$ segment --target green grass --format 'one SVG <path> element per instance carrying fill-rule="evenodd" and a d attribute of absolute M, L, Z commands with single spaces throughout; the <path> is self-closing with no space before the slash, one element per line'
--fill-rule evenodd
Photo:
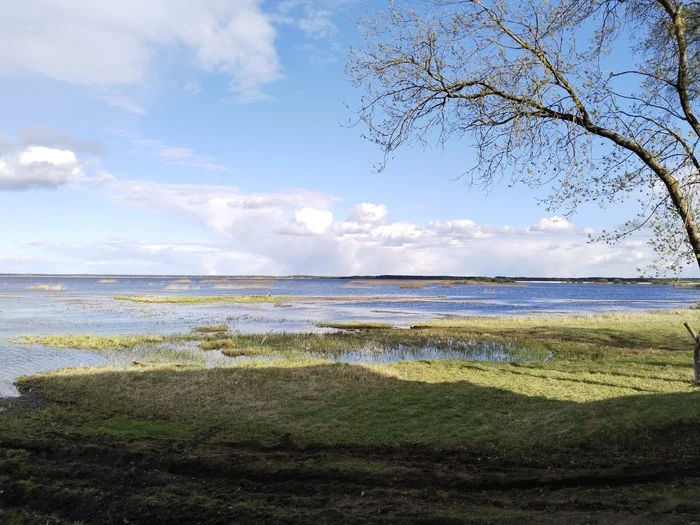
<path fill-rule="evenodd" d="M 232 355 L 286 355 L 287 360 L 243 362 L 233 366 L 208 369 L 197 366 L 152 365 L 125 369 L 74 369 L 22 379 L 22 385 L 56 403 L 33 411 L 0 413 L 0 421 L 7 435 L 52 432 L 113 434 L 129 427 L 128 421 L 148 422 L 134 428 L 137 434 L 182 432 L 179 437 L 207 435 L 212 441 L 273 440 L 289 432 L 296 440 L 312 442 L 387 445 L 418 443 L 436 446 L 470 446 L 514 455 L 569 454 L 614 454 L 632 450 L 650 450 L 674 439 L 691 448 L 700 445 L 697 429 L 700 418 L 700 389 L 692 383 L 692 344 L 682 324 L 685 320 L 700 329 L 700 316 L 697 311 L 687 310 L 654 314 L 517 319 L 453 319 L 429 322 L 408 331 L 370 325 L 353 331 L 328 334 L 190 334 L 186 336 Z M 417 345 L 469 338 L 516 341 L 552 352 L 554 359 L 538 362 L 504 363 L 457 361 L 402 362 L 388 365 L 351 365 L 329 364 L 322 355 L 366 345 Z M 303 352 L 313 352 L 319 359 L 302 358 Z"/>
<path fill-rule="evenodd" d="M 628 363 L 626 371 L 613 374 L 595 370 L 564 371 L 533 366 L 498 365 L 493 363 L 419 362 L 379 366 L 331 365 L 320 362 L 294 360 L 214 369 L 155 367 L 131 370 L 79 369 L 39 376 L 23 381 L 23 387 L 30 387 L 63 406 L 68 413 L 54 407 L 33 411 L 29 417 L 44 419 L 42 411 L 46 410 L 51 429 L 66 425 L 113 433 L 113 428 L 104 428 L 104 415 L 129 420 L 162 422 L 219 440 L 272 439 L 289 432 L 298 440 L 315 442 L 394 445 L 408 442 L 444 446 L 466 444 L 513 453 L 555 452 L 573 448 L 610 451 L 621 448 L 650 446 L 669 428 L 700 418 L 700 391 L 690 383 L 691 365 L 651 367 Z M 676 365 L 689 362 L 689 353 L 675 358 Z"/>
<path fill-rule="evenodd" d="M 160 421 L 138 420 L 121 417 L 115 417 L 102 421 L 97 421 L 86 424 L 83 428 L 87 433 L 111 435 L 119 437 L 142 437 L 180 439 L 191 439 L 195 436 L 191 430 L 177 423 Z"/>
<path fill-rule="evenodd" d="M 61 348 L 67 348 L 87 350 L 132 349 L 137 347 L 162 343 L 174 339 L 174 336 L 156 335 L 112 335 L 106 336 L 86 334 L 87 335 L 69 335 L 56 335 L 38 336 L 24 335 L 14 340 L 21 344 L 36 344 Z"/>
<path fill-rule="evenodd" d="M 202 334 L 223 333 L 228 332 L 229 328 L 227 324 L 222 324 L 218 325 L 199 326 L 192 329 L 193 333 Z"/>
<path fill-rule="evenodd" d="M 217 338 L 215 339 L 208 339 L 201 342 L 199 344 L 200 349 L 207 351 L 216 350 L 231 349 L 236 347 L 236 340 L 232 338 Z"/>

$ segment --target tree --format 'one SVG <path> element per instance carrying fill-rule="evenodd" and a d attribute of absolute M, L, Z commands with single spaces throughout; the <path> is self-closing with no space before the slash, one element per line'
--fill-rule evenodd
<path fill-rule="evenodd" d="M 582 202 L 593 201 L 604 205 L 632 198 L 640 200 L 640 213 L 616 230 L 604 232 L 598 239 L 613 243 L 642 228 L 652 228 L 651 242 L 658 256 L 656 268 L 677 270 L 684 264 L 700 263 L 697 186 L 700 181 L 700 162 L 696 153 L 700 136 L 700 122 L 695 106 L 698 98 L 700 35 L 700 3 L 677 0 L 424 0 L 413 9 L 407 0 L 361 23 L 364 38 L 361 47 L 352 51 L 348 64 L 349 75 L 364 92 L 358 118 L 368 126 L 368 136 L 385 151 L 384 163 L 402 145 L 443 144 L 449 140 L 469 138 L 476 154 L 475 164 L 464 171 L 472 184 L 490 186 L 509 176 L 512 182 L 552 186 L 549 205 L 571 215 Z"/>

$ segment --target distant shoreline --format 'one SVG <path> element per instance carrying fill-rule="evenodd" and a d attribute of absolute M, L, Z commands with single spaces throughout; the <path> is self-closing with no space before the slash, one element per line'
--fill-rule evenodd
<path fill-rule="evenodd" d="M 168 279 L 189 278 L 199 280 L 203 279 L 264 280 L 274 279 L 281 280 L 309 280 L 314 279 L 380 281 L 461 281 L 514 283 L 521 282 L 562 284 L 577 283 L 647 284 L 700 283 L 700 278 L 656 278 L 634 277 L 600 276 L 574 277 L 560 277 L 496 276 L 430 275 L 395 275 L 391 274 L 371 275 L 329 276 L 317 275 L 216 275 L 192 274 L 145 274 L 36 274 L 0 273 L 0 278 L 54 278 L 70 279 L 74 278 L 117 279 Z"/>

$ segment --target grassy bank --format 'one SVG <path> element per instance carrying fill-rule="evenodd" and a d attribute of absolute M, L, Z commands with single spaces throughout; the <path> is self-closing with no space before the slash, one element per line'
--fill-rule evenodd
<path fill-rule="evenodd" d="M 535 319 L 453 319 L 429 322 L 403 331 L 383 324 L 333 325 L 353 329 L 331 334 L 230 334 L 224 325 L 193 328 L 193 333 L 175 336 L 64 336 L 26 337 L 24 342 L 84 349 L 127 349 L 138 345 L 195 341 L 205 350 L 222 350 L 227 355 L 279 355 L 285 359 L 268 362 L 253 362 L 217 369 L 150 367 L 146 369 L 77 369 L 28 378 L 21 383 L 62 406 L 70 403 L 70 411 L 55 406 L 14 419 L 17 428 L 56 417 L 77 431 L 99 432 L 106 412 L 125 421 L 156 420 L 171 423 L 195 435 L 206 434 L 212 439 L 272 439 L 287 432 L 304 441 L 395 445 L 407 442 L 446 446 L 465 444 L 497 446 L 500 450 L 523 453 L 546 449 L 626 447 L 650 446 L 661 429 L 700 418 L 700 392 L 692 383 L 692 347 L 681 323 L 700 319 L 697 312 L 687 310 L 655 314 Z M 456 341 L 475 339 L 514 341 L 553 354 L 550 360 L 513 363 L 462 361 L 424 361 L 377 365 L 333 365 L 323 361 L 324 356 L 365 347 L 378 351 L 393 346 L 449 348 Z"/>
<path fill-rule="evenodd" d="M 408 330 L 370 322 L 334 326 L 347 329 L 333 334 L 234 334 L 215 324 L 175 336 L 51 336 L 27 338 L 26 342 L 69 348 L 126 350 L 141 345 L 198 345 L 239 355 L 279 355 L 278 360 L 254 360 L 213 369 L 186 363 L 109 368 L 78 368 L 21 379 L 20 387 L 28 396 L 0 416 L 0 521 L 12 518 L 18 523 L 73 523 L 175 522 L 246 523 L 374 522 L 379 515 L 388 523 L 432 522 L 437 523 L 591 523 L 689 523 L 699 511 L 700 389 L 692 383 L 692 344 L 681 323 L 700 325 L 699 312 L 689 310 L 654 314 L 542 319 L 450 319 L 425 323 Z M 448 345 L 474 338 L 517 342 L 551 352 L 552 359 L 513 363 L 432 360 L 386 364 L 332 364 L 323 356 L 358 347 Z"/>

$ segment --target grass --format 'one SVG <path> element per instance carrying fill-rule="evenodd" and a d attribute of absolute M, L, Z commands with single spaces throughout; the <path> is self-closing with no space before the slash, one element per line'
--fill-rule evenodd
<path fill-rule="evenodd" d="M 65 286 L 61 283 L 54 284 L 41 284 L 31 285 L 26 287 L 27 290 L 40 291 L 60 291 L 64 290 Z"/>
<path fill-rule="evenodd" d="M 298 440 L 310 442 L 395 445 L 408 442 L 444 446 L 466 444 L 515 453 L 555 452 L 575 448 L 611 451 L 615 449 L 650 446 L 671 427 L 700 418 L 700 392 L 689 382 L 690 366 L 646 365 L 627 363 L 627 371 L 610 374 L 596 369 L 568 371 L 540 367 L 450 362 L 404 363 L 379 366 L 331 365 L 319 362 L 291 360 L 269 364 L 260 362 L 229 368 L 202 369 L 196 368 L 149 367 L 139 370 L 81 369 L 59 372 L 24 380 L 22 384 L 67 407 L 68 413 L 55 407 L 34 411 L 32 416 L 55 428 L 67 425 L 91 430 L 103 428 L 103 413 L 124 420 L 162 422 L 198 434 L 210 434 L 213 440 L 273 439 L 289 432 Z M 689 354 L 672 360 L 677 365 L 688 362 Z"/>
<path fill-rule="evenodd" d="M 205 351 L 218 350 L 227 350 L 231 349 L 236 348 L 237 344 L 235 339 L 229 338 L 224 339 L 209 339 L 202 341 L 199 345 L 200 349 Z"/>
<path fill-rule="evenodd" d="M 137 347 L 162 343 L 173 339 L 173 336 L 157 335 L 111 335 L 107 336 L 86 334 L 84 335 L 74 335 L 56 335 L 38 336 L 24 335 L 16 339 L 16 342 L 23 344 L 35 344 L 60 348 L 66 348 L 88 350 L 125 349 L 132 349 Z"/>
<path fill-rule="evenodd" d="M 323 328 L 332 328 L 344 330 L 353 330 L 376 329 L 389 329 L 393 328 L 393 324 L 384 322 L 374 321 L 350 321 L 346 322 L 325 322 L 317 323 L 317 326 Z"/>
<path fill-rule="evenodd" d="M 697 511 L 697 480 L 694 476 L 700 442 L 700 388 L 692 384 L 692 344 L 682 322 L 700 329 L 700 311 L 681 310 L 661 313 L 524 319 L 488 318 L 429 321 L 406 331 L 380 323 L 333 323 L 332 327 L 351 329 L 325 334 L 239 334 L 217 330 L 224 325 L 172 336 L 63 336 L 25 337 L 29 343 L 42 340 L 73 347 L 142 344 L 150 337 L 167 339 L 154 347 L 154 361 L 130 367 L 78 368 L 20 379 L 20 389 L 49 401 L 30 409 L 21 403 L 0 414 L 0 428 L 5 448 L 0 450 L 0 500 L 15 502 L 0 509 L 0 522 L 70 524 L 73 519 L 105 523 L 102 513 L 80 514 L 90 509 L 113 509 L 114 520 L 134 522 L 168 521 L 225 523 L 342 521 L 352 505 L 362 510 L 356 522 L 415 520 L 425 510 L 432 522 L 541 523 L 692 521 Z M 364 345 L 444 345 L 467 338 L 517 342 L 552 352 L 553 359 L 534 362 L 415 361 L 381 365 L 330 364 L 323 355 Z M 287 359 L 244 361 L 210 369 L 179 348 L 179 344 L 208 346 L 233 356 L 283 354 Z M 318 493 L 319 498 L 305 503 L 296 496 Z M 66 508 L 55 521 L 43 513 Z M 224 513 L 245 508 L 245 513 L 232 517 Z M 317 492 L 322 484 L 335 490 Z M 319 358 L 302 357 L 312 350 Z"/>
<path fill-rule="evenodd" d="M 655 447 L 662 436 L 665 440 L 680 435 L 695 447 L 700 407 L 700 389 L 692 384 L 692 344 L 681 323 L 700 324 L 698 312 L 687 310 L 654 314 L 534 319 L 452 319 L 429 322 L 408 331 L 370 324 L 348 332 L 328 334 L 229 334 L 218 332 L 184 335 L 231 356 L 283 353 L 288 359 L 272 361 L 252 361 L 210 370 L 197 366 L 154 365 L 127 369 L 83 368 L 40 375 L 22 380 L 22 388 L 30 388 L 57 404 L 19 415 L 1 413 L 0 418 L 10 434 L 52 428 L 73 432 L 112 433 L 129 426 L 122 421 L 147 421 L 144 432 L 158 431 L 210 436 L 213 441 L 257 439 L 270 440 L 288 432 L 300 441 L 377 445 L 421 443 L 433 446 L 472 446 L 513 455 L 570 454 L 574 450 L 601 455 Z M 329 364 L 322 356 L 373 342 L 381 352 L 382 345 L 420 345 L 429 340 L 440 344 L 471 337 L 516 341 L 548 349 L 555 357 L 544 362 L 504 363 L 457 361 L 424 361 L 377 365 Z M 140 344 L 149 336 L 51 336 L 27 341 L 83 348 Z M 106 416 L 117 420 L 117 430 L 104 424 Z M 303 358 L 302 352 L 313 352 L 319 359 Z"/>
<path fill-rule="evenodd" d="M 193 333 L 202 334 L 223 333 L 228 332 L 229 328 L 227 324 L 222 324 L 218 325 L 199 326 L 192 329 Z"/>
<path fill-rule="evenodd" d="M 249 304 L 264 303 L 279 303 L 291 301 L 295 297 L 283 296 L 259 295 L 235 296 L 128 296 L 115 296 L 116 300 L 136 302 L 138 303 L 169 304 L 186 304 L 235 303 Z"/>

